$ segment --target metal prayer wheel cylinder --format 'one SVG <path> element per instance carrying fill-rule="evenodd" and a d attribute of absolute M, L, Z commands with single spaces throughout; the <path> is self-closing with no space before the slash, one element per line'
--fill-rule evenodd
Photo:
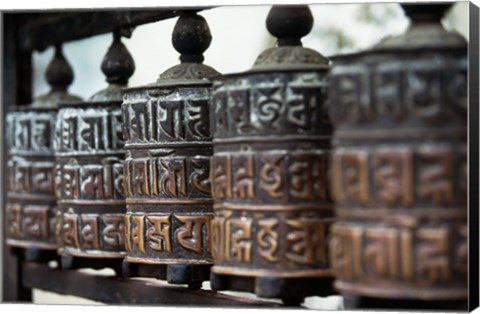
<path fill-rule="evenodd" d="M 9 246 L 37 250 L 44 252 L 53 250 L 54 256 L 58 246 L 55 234 L 56 226 L 58 222 L 56 208 L 57 203 L 54 191 L 54 170 L 55 162 L 53 141 L 55 121 L 58 110 L 57 103 L 63 101 L 81 101 L 79 97 L 69 94 L 66 90 L 73 80 L 73 73 L 70 66 L 63 56 L 61 47 L 57 45 L 54 57 L 48 67 L 45 76 L 52 89 L 49 92 L 36 98 L 31 105 L 23 106 L 18 106 L 6 115 L 8 151 L 8 159 L 7 164 L 8 176 L 6 212 L 6 242 Z"/>
<path fill-rule="evenodd" d="M 330 76 L 329 97 L 331 105 L 331 118 L 335 127 L 331 171 L 331 188 L 335 203 L 337 219 L 331 229 L 330 256 L 336 276 L 335 286 L 341 294 L 364 297 L 433 301 L 459 300 L 467 298 L 467 141 L 467 43 L 461 36 L 444 30 L 439 21 L 451 4 L 422 5 L 406 4 L 402 7 L 412 22 L 406 33 L 400 36 L 388 38 L 369 51 L 337 57 Z"/>
<path fill-rule="evenodd" d="M 133 59 L 121 41 L 119 33 L 115 31 L 113 42 L 102 62 L 102 70 L 107 77 L 108 87 L 93 95 L 88 101 L 61 103 L 56 126 L 56 181 L 59 207 L 62 211 L 62 222 L 59 234 L 62 245 L 59 251 L 62 256 L 62 268 L 72 268 L 90 267 L 95 268 L 112 267 L 118 272 L 121 268 L 121 262 L 125 254 L 124 227 L 125 204 L 123 167 L 125 151 L 122 130 L 121 108 L 122 98 L 121 91 L 126 85 L 135 68 Z"/>
<path fill-rule="evenodd" d="M 209 231 L 213 213 L 209 174 L 210 158 L 213 152 L 209 122 L 211 78 L 220 74 L 212 68 L 203 64 L 203 52 L 210 46 L 211 36 L 206 20 L 192 11 L 183 11 L 173 29 L 172 42 L 176 50 L 181 53 L 181 62 L 162 73 L 156 83 L 124 90 L 123 114 L 126 157 L 124 173 L 125 177 L 127 212 L 125 218 L 126 242 L 127 254 L 125 258 L 124 273 L 128 276 L 144 276 L 165 279 L 170 283 L 187 284 L 199 289 L 202 281 L 208 280 L 210 267 L 213 263 L 210 246 Z"/>
<path fill-rule="evenodd" d="M 285 301 L 300 303 L 306 295 L 329 295 L 332 281 L 332 272 L 329 266 L 327 244 L 328 230 L 333 218 L 333 209 L 327 186 L 328 160 L 332 128 L 329 122 L 326 100 L 327 74 L 330 68 L 329 61 L 314 50 L 302 47 L 300 38 L 309 33 L 313 24 L 313 17 L 308 6 L 273 6 L 267 18 L 267 28 L 278 40 L 277 47 L 264 51 L 257 59 L 252 69 L 242 73 L 225 75 L 214 80 L 212 95 L 214 130 L 213 137 L 214 153 L 211 164 L 212 193 L 214 200 L 215 217 L 212 223 L 212 249 L 216 265 L 212 268 L 211 285 L 213 290 L 238 290 L 255 292 L 260 297 L 281 298 Z"/>

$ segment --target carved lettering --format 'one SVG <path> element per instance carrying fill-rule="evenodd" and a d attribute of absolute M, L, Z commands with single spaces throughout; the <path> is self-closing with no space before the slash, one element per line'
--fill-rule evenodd
<path fill-rule="evenodd" d="M 104 187 L 104 178 L 103 167 L 99 165 L 89 165 L 82 168 L 82 177 L 87 177 L 83 181 L 81 187 L 83 194 L 85 198 L 105 198 Z"/>
<path fill-rule="evenodd" d="M 92 149 L 98 150 L 107 148 L 106 147 L 103 141 L 104 126 L 103 125 L 103 117 L 83 117 L 82 122 L 87 126 L 81 129 L 80 135 L 86 147 L 81 148 L 87 150 Z"/>
<path fill-rule="evenodd" d="M 125 190 L 124 177 L 123 170 L 124 172 L 124 166 L 122 162 L 118 161 L 114 161 L 112 162 L 113 182 L 114 190 L 115 192 L 114 197 L 117 198 L 124 198 L 126 194 Z M 110 180 L 107 182 L 111 182 Z"/>
<path fill-rule="evenodd" d="M 232 162 L 231 160 L 231 156 L 227 155 L 228 156 L 216 156 L 212 158 L 212 176 L 214 184 L 213 187 L 213 196 L 219 199 L 231 199 L 233 196 L 232 181 L 231 166 Z"/>
<path fill-rule="evenodd" d="M 362 239 L 362 231 L 361 227 L 357 227 L 351 226 L 347 227 L 340 225 L 334 224 L 331 229 L 331 240 L 329 244 L 331 265 L 338 277 L 348 280 L 353 280 L 357 278 L 361 278 L 363 275 L 363 269 L 362 250 L 363 246 Z"/>
<path fill-rule="evenodd" d="M 21 206 L 18 204 L 7 204 L 7 219 L 8 233 L 10 237 L 15 238 L 20 238 L 21 236 Z"/>
<path fill-rule="evenodd" d="M 368 157 L 368 153 L 361 151 L 350 151 L 343 155 L 344 167 L 343 183 L 345 187 L 345 191 L 347 195 L 362 204 L 366 205 L 370 202 L 369 191 L 369 180 Z"/>
<path fill-rule="evenodd" d="M 118 110 L 118 109 L 110 113 L 109 119 L 107 121 L 111 124 L 107 128 L 108 141 L 109 145 L 107 147 L 111 146 L 112 149 L 123 149 L 125 145 L 125 142 L 123 138 L 123 130 L 122 132 L 123 122 L 121 112 L 122 111 Z"/>
<path fill-rule="evenodd" d="M 53 163 L 45 163 L 45 166 L 40 165 L 32 167 L 33 191 L 45 194 L 51 195 L 54 193 L 53 178 Z"/>
<path fill-rule="evenodd" d="M 367 272 L 375 276 L 394 279 L 398 277 L 398 267 L 397 263 L 398 259 L 398 247 L 397 243 L 398 237 L 397 230 L 393 229 L 368 229 L 365 233 L 365 237 L 367 242 L 364 248 L 364 263 Z M 404 254 L 408 254 L 408 252 L 401 252 Z"/>
<path fill-rule="evenodd" d="M 221 136 L 229 132 L 229 123 L 227 109 L 227 96 L 226 92 L 217 92 L 213 94 L 212 98 L 212 102 L 215 109 L 215 122 L 212 127 L 215 128 L 216 136 Z"/>
<path fill-rule="evenodd" d="M 62 177 L 64 196 L 67 200 L 68 199 L 80 198 L 80 178 L 79 171 L 78 167 L 74 166 L 65 165 L 63 169 L 63 175 Z"/>
<path fill-rule="evenodd" d="M 288 109 L 287 120 L 294 125 L 304 129 L 309 130 L 316 126 L 316 123 L 322 122 L 321 93 L 321 89 L 317 86 L 289 86 L 292 92 L 292 96 L 296 96 L 289 101 L 287 107 Z"/>
<path fill-rule="evenodd" d="M 365 85 L 369 85 L 368 78 L 369 73 L 364 69 L 361 69 L 357 72 L 346 73 L 341 75 L 336 75 L 332 77 L 332 81 L 329 87 L 332 89 L 331 94 L 336 96 L 334 101 L 337 105 L 332 107 L 332 117 L 335 122 L 343 121 L 350 122 L 362 122 L 367 121 L 372 118 L 372 111 L 370 107 L 370 101 L 368 94 L 364 94 L 367 89 L 365 89 Z"/>
<path fill-rule="evenodd" d="M 387 205 L 392 205 L 401 204 L 407 207 L 412 206 L 414 202 L 414 195 L 413 188 L 414 184 L 412 174 L 413 176 L 413 157 L 411 152 L 405 149 L 395 150 L 386 149 L 375 152 L 374 157 L 375 168 L 374 177 L 375 184 L 377 188 L 380 201 Z"/>
<path fill-rule="evenodd" d="M 76 215 L 68 214 L 64 214 L 63 217 L 63 243 L 67 246 L 75 247 L 76 248 L 80 248 L 80 245 L 78 233 L 78 216 Z"/>
<path fill-rule="evenodd" d="M 402 73 L 395 70 L 396 71 L 384 71 L 373 74 L 372 79 L 372 83 L 377 86 L 382 88 L 373 88 L 373 94 L 374 100 L 378 111 L 382 114 L 391 114 L 398 120 L 405 118 L 407 115 L 407 109 L 405 106 L 403 88 L 403 77 Z"/>
<path fill-rule="evenodd" d="M 33 237 L 38 238 L 48 239 L 49 228 L 48 223 L 48 216 L 49 206 L 26 206 L 23 210 L 23 216 L 22 229 L 25 235 Z"/>
<path fill-rule="evenodd" d="M 151 216 L 147 219 L 153 226 L 147 230 L 147 234 L 149 241 L 149 245 L 153 250 L 158 251 L 172 252 L 171 237 L 171 225 L 170 216 Z"/>
<path fill-rule="evenodd" d="M 61 149 L 66 150 L 77 150 L 78 148 L 77 132 L 78 124 L 77 117 L 66 117 L 60 121 L 62 121 L 61 141 L 62 145 L 61 144 Z"/>
<path fill-rule="evenodd" d="M 39 151 L 43 151 L 47 150 L 47 151 L 51 149 L 51 123 L 49 119 L 40 119 L 36 120 L 31 120 L 32 126 L 32 149 Z"/>
<path fill-rule="evenodd" d="M 421 277 L 431 284 L 447 282 L 451 279 L 449 250 L 449 231 L 447 227 L 438 227 L 436 228 L 424 227 L 417 231 L 417 238 L 419 239 L 418 250 L 418 265 Z"/>
<path fill-rule="evenodd" d="M 160 125 L 165 134 L 171 138 L 176 139 L 185 139 L 184 114 L 184 104 L 183 100 L 177 100 L 175 101 L 159 101 L 159 106 L 165 111 L 162 111 L 162 116 L 160 120 Z"/>
<path fill-rule="evenodd" d="M 130 237 L 133 244 L 137 246 L 138 249 L 141 253 L 146 254 L 145 244 L 144 237 L 144 232 L 145 228 L 144 224 L 145 216 L 141 215 L 143 216 L 132 216 L 131 230 Z"/>
<path fill-rule="evenodd" d="M 187 113 L 188 129 L 194 138 L 203 139 L 210 139 L 209 120 L 209 99 L 196 99 L 198 100 L 188 99 Z"/>
<path fill-rule="evenodd" d="M 220 210 L 215 212 L 215 217 L 211 222 L 211 226 L 210 239 L 212 250 L 212 255 L 217 262 L 220 263 L 226 261 L 230 261 L 230 225 L 228 220 L 232 215 L 232 211 Z"/>
<path fill-rule="evenodd" d="M 293 229 L 287 234 L 286 238 L 289 243 L 289 248 L 286 254 L 287 258 L 295 263 L 305 265 L 312 265 L 315 263 L 327 264 L 326 254 L 325 233 L 323 221 L 315 219 L 313 220 L 287 220 L 287 225 Z"/>
<path fill-rule="evenodd" d="M 267 261 L 273 263 L 278 263 L 278 258 L 276 255 L 279 245 L 278 241 L 279 237 L 278 232 L 274 230 L 278 224 L 278 219 L 274 218 L 268 218 L 257 221 L 260 228 L 257 233 L 258 251 L 259 255 Z"/>
<path fill-rule="evenodd" d="M 427 163 L 419 168 L 419 184 L 418 193 L 421 198 L 431 201 L 438 206 L 449 206 L 453 204 L 454 197 L 452 169 L 452 158 L 451 151 L 433 150 L 426 149 L 419 152 L 419 159 Z"/>
<path fill-rule="evenodd" d="M 132 215 L 127 215 L 129 214 L 123 216 L 124 223 L 124 227 L 125 243 L 125 247 L 126 251 L 130 253 L 133 252 L 133 249 L 131 241 L 130 241 L 132 237 L 131 230 L 131 223 L 130 223 Z"/>
<path fill-rule="evenodd" d="M 80 232 L 83 240 L 83 244 L 82 249 L 87 250 L 91 249 L 96 250 L 100 250 L 99 227 L 98 215 L 82 215 L 81 220 L 83 225 Z"/>
<path fill-rule="evenodd" d="M 251 263 L 252 239 L 252 219 L 230 219 L 230 225 L 232 229 L 231 245 L 232 253 L 232 257 L 236 258 L 239 263 Z"/>
<path fill-rule="evenodd" d="M 258 95 L 256 100 L 256 104 L 258 116 L 259 120 L 263 123 L 269 128 L 274 129 L 278 129 L 279 127 L 278 120 L 283 102 L 281 93 L 283 89 L 283 85 L 275 85 L 277 86 L 261 87 L 257 88 Z"/>
<path fill-rule="evenodd" d="M 149 115 L 146 107 L 143 102 L 130 105 L 132 115 L 130 122 L 129 129 L 131 136 L 131 140 L 135 140 L 144 141 L 150 139 L 148 135 L 148 125 L 150 122 Z"/>
<path fill-rule="evenodd" d="M 122 216 L 104 215 L 102 218 L 105 224 L 105 228 L 103 230 L 102 235 L 104 244 L 113 248 L 117 248 L 122 249 L 125 242 L 124 237 L 124 220 Z"/>
<path fill-rule="evenodd" d="M 246 132 L 250 131 L 253 127 L 250 119 L 251 114 L 250 101 L 250 89 L 238 89 L 229 91 L 229 96 L 232 105 L 229 107 L 230 116 L 235 124 L 236 122 L 237 127 L 240 132 Z"/>
<path fill-rule="evenodd" d="M 275 198 L 281 198 L 284 194 L 283 190 L 284 186 L 284 169 L 281 164 L 284 159 L 285 155 L 283 154 L 261 154 L 261 160 L 263 163 L 260 173 L 260 177 L 259 188 L 265 191 L 270 197 Z"/>
<path fill-rule="evenodd" d="M 203 243 L 204 239 L 209 236 L 203 232 L 205 226 L 205 232 L 209 232 L 210 226 L 211 216 L 195 216 L 175 215 L 176 219 L 182 223 L 183 225 L 177 229 L 176 238 L 180 246 L 188 250 L 201 254 L 203 250 Z M 210 247 L 207 247 L 207 251 L 210 252 Z"/>
<path fill-rule="evenodd" d="M 297 199 L 306 200 L 314 200 L 317 194 L 321 198 L 325 198 L 327 193 L 326 190 L 326 181 L 325 159 L 323 155 L 316 155 L 296 153 L 291 155 L 293 161 L 289 168 L 289 172 L 292 176 L 290 194 Z"/>
<path fill-rule="evenodd" d="M 405 102 L 410 105 L 415 115 L 419 117 L 428 119 L 437 116 L 442 109 L 440 105 L 441 104 L 442 90 L 441 81 L 442 73 L 438 70 L 409 70 L 405 73 L 409 79 L 406 80 L 407 86 L 403 91 L 405 98 Z"/>
<path fill-rule="evenodd" d="M 27 150 L 31 148 L 32 147 L 31 143 L 32 135 L 31 125 L 29 119 L 24 119 L 26 120 L 18 120 L 16 125 L 15 140 L 15 146 L 19 148 L 19 149 L 23 149 Z"/>
<path fill-rule="evenodd" d="M 27 164 L 22 164 L 18 163 L 15 167 L 15 191 L 20 193 L 24 192 L 29 194 L 32 190 L 31 177 L 31 167 Z"/>
<path fill-rule="evenodd" d="M 236 196 L 242 199 L 251 199 L 255 198 L 254 179 L 255 179 L 254 168 L 254 164 L 253 155 L 245 155 L 243 156 L 238 156 L 235 160 L 235 164 L 237 168 L 234 177 L 235 182 L 234 189 Z"/>
<path fill-rule="evenodd" d="M 164 170 L 161 176 L 160 183 L 161 189 L 164 194 L 172 197 L 187 196 L 186 168 L 186 161 L 182 158 L 177 159 L 163 160 L 159 162 Z"/>
<path fill-rule="evenodd" d="M 150 195 L 149 179 L 148 170 L 148 162 L 147 158 L 142 160 L 136 160 L 132 161 L 133 173 L 130 174 L 133 187 L 133 192 L 135 195 L 146 196 Z M 157 178 L 153 178 L 154 180 Z"/>
<path fill-rule="evenodd" d="M 199 156 L 191 158 L 191 164 L 194 170 L 190 176 L 190 181 L 195 189 L 206 195 L 211 196 L 211 192 L 210 175 L 209 177 L 210 169 L 210 157 L 197 157 Z"/>

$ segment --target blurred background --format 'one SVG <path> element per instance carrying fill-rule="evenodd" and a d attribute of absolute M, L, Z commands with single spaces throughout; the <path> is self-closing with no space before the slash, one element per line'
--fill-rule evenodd
<path fill-rule="evenodd" d="M 310 6 L 314 19 L 313 31 L 302 39 L 303 46 L 316 50 L 325 56 L 358 51 L 372 47 L 384 37 L 388 35 L 397 35 L 405 31 L 409 23 L 398 3 L 355 3 L 353 4 L 314 4 Z M 223 74 L 248 70 L 262 51 L 275 45 L 275 40 L 266 29 L 265 22 L 270 6 L 226 6 L 205 10 L 200 13 L 208 22 L 213 39 L 210 47 L 205 54 L 205 63 Z M 179 55 L 171 45 L 171 35 L 176 18 L 137 27 L 130 38 L 122 39 L 135 60 L 136 70 L 129 83 L 130 86 L 138 86 L 155 82 L 160 73 L 179 62 Z M 69 91 L 86 99 L 107 85 L 104 76 L 100 69 L 100 64 L 112 40 L 112 34 L 106 34 L 64 44 L 64 54 L 73 67 L 75 79 Z M 34 67 L 34 97 L 48 92 L 49 87 L 44 78 L 44 72 L 54 53 L 54 49 L 50 48 L 42 52 L 35 52 L 33 61 Z M 468 2 L 457 2 L 443 21 L 444 26 L 448 29 L 459 33 L 468 39 Z"/>
<path fill-rule="evenodd" d="M 370 48 L 386 36 L 397 35 L 405 31 L 409 23 L 399 5 L 395 3 L 354 3 L 352 4 L 316 4 L 310 5 L 315 21 L 311 33 L 302 39 L 303 46 L 316 50 L 326 56 L 358 51 Z M 266 30 L 265 19 L 271 6 L 227 6 L 214 8 L 201 12 L 209 24 L 213 39 L 210 48 L 205 52 L 205 63 L 223 74 L 248 70 L 262 51 L 275 45 L 275 40 Z M 151 83 L 156 81 L 160 73 L 179 62 L 179 55 L 171 45 L 171 35 L 176 19 L 171 19 L 164 21 L 136 27 L 131 38 L 122 39 L 136 62 L 136 70 L 130 81 L 129 86 L 137 86 Z M 70 91 L 85 99 L 108 85 L 100 69 L 101 61 L 113 39 L 111 33 L 64 44 L 64 54 L 73 67 L 75 78 Z M 469 21 L 468 2 L 457 2 L 442 22 L 447 29 L 461 34 L 468 40 Z M 33 56 L 34 76 L 34 97 L 48 92 L 49 87 L 44 78 L 44 72 L 54 53 L 53 47 L 41 52 L 35 52 Z M 34 302 L 42 304 L 97 304 L 94 302 L 74 297 L 59 296 L 52 293 L 34 290 Z M 306 299 L 305 306 L 315 309 L 342 309 L 342 299 L 336 296 L 327 298 L 312 297 Z M 203 287 L 208 288 L 208 283 Z"/>

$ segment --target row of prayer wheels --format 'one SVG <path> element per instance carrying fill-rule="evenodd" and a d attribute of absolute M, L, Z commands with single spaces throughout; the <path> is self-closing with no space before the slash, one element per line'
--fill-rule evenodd
<path fill-rule="evenodd" d="M 314 50 L 302 47 L 301 40 L 312 29 L 313 17 L 308 6 L 273 6 L 266 20 L 268 31 L 278 39 L 276 46 L 261 53 L 250 71 L 222 75 L 202 62 L 212 39 L 206 20 L 194 11 L 182 11 L 173 31 L 172 42 L 182 62 L 163 72 L 154 84 L 127 88 L 127 81 L 136 68 L 117 31 L 101 66 L 109 85 L 85 101 L 68 93 L 67 88 L 74 76 L 59 45 L 45 75 L 52 90 L 29 105 L 16 107 L 7 115 L 8 161 L 7 244 L 25 250 L 28 258 L 59 255 L 63 269 L 112 267 L 123 277 L 155 277 L 196 289 L 209 279 L 213 290 L 250 291 L 261 297 L 282 299 L 285 303 L 298 304 L 307 296 L 339 294 L 356 298 L 428 302 L 467 302 L 467 43 L 459 34 L 445 31 L 439 22 L 451 4 L 402 4 L 412 23 L 403 35 L 386 38 L 370 50 L 327 59 Z"/>

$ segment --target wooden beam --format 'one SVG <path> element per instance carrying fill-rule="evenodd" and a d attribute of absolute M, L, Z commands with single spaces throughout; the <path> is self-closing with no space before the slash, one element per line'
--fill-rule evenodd
<path fill-rule="evenodd" d="M 145 24 L 167 19 L 178 16 L 181 12 L 182 8 L 173 8 L 130 10 L 123 9 L 106 11 L 102 10 L 65 11 L 42 13 L 27 13 L 28 19 L 27 23 L 20 29 L 19 36 L 20 46 L 22 50 L 37 50 L 41 51 L 52 45 L 85 38 L 97 35 L 111 32 L 116 29 L 120 29 L 123 36 L 130 37 L 134 27 Z M 189 8 L 189 10 L 199 11 L 206 8 Z"/>
<path fill-rule="evenodd" d="M 0 152 L 1 156 L 0 161 L 0 175 L 1 179 L 0 190 L 0 204 L 1 208 L 0 213 L 3 225 L 0 229 L 2 233 L 2 284 L 3 292 L 2 298 L 3 302 L 22 302 L 31 301 L 31 290 L 22 286 L 22 273 L 20 267 L 21 259 L 21 255 L 13 254 L 9 247 L 6 246 L 5 241 L 7 224 L 5 214 L 7 176 L 6 173 L 6 160 L 7 156 L 6 149 L 5 131 L 4 126 L 6 112 L 10 106 L 29 103 L 31 100 L 31 55 L 29 51 L 19 53 L 18 48 L 14 39 L 21 20 L 15 19 L 11 16 L 6 15 L 2 15 L 3 44 L 2 57 L 3 68 L 2 77 L 2 104 L 0 109 L 2 122 L 2 129 L 0 132 Z"/>
<path fill-rule="evenodd" d="M 73 295 L 108 304 L 141 305 L 183 306 L 234 307 L 267 308 L 278 308 L 283 306 L 279 303 L 269 302 L 227 295 L 208 290 L 191 290 L 181 287 L 169 285 L 160 281 L 146 281 L 135 279 L 124 279 L 116 277 L 87 274 L 79 271 L 51 269 L 46 264 L 23 263 L 23 283 L 26 287 L 35 288 L 65 295 Z"/>

